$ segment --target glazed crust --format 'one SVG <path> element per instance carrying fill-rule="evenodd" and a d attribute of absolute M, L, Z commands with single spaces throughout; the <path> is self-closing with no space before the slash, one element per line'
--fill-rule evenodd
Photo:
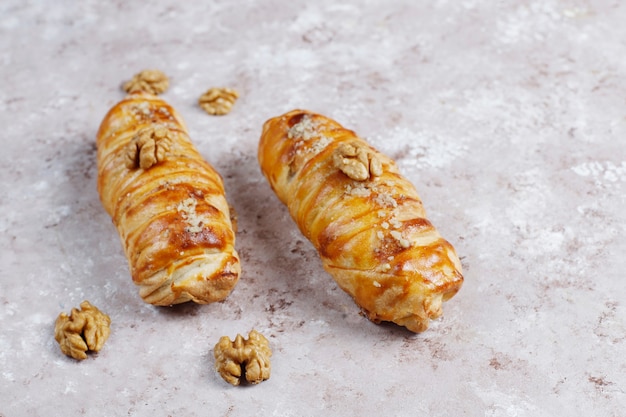
<path fill-rule="evenodd" d="M 156 305 L 170 305 L 190 301 L 203 304 L 221 300 L 229 294 L 237 282 L 240 274 L 240 263 L 235 247 L 235 237 L 222 179 L 213 167 L 202 158 L 190 140 L 184 122 L 176 110 L 158 97 L 144 92 L 130 95 L 112 108 L 102 122 L 97 135 L 98 186 L 101 202 L 116 226 L 128 261 L 132 278 L 145 302 Z M 169 140 L 167 150 L 156 163 L 147 168 L 128 166 L 130 143 L 143 132 L 155 128 L 167 132 Z"/>
<path fill-rule="evenodd" d="M 325 269 L 374 322 L 390 321 L 416 332 L 427 330 L 430 320 L 442 315 L 442 302 L 452 297 L 460 288 L 463 281 L 461 264 L 451 244 L 443 239 L 427 218 L 421 201 L 413 185 L 400 174 L 394 161 L 373 148 L 355 134 L 329 118 L 303 110 L 295 110 L 269 120 L 264 125 L 258 152 L 261 169 L 279 199 L 285 204 L 300 230 L 312 243 L 318 251 Z M 365 149 L 382 164 L 382 174 L 363 181 L 356 181 L 337 168 L 333 157 L 343 142 Z"/>

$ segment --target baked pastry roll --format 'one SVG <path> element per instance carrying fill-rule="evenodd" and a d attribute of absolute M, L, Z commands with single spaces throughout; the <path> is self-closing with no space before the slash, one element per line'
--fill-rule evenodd
<path fill-rule="evenodd" d="M 400 174 L 393 160 L 377 151 L 354 133 L 329 118 L 303 110 L 295 110 L 265 122 L 260 140 L 258 157 L 261 169 L 279 199 L 285 204 L 300 230 L 312 243 L 318 251 L 325 269 L 356 302 L 373 322 L 390 321 L 416 332 L 427 330 L 430 320 L 442 315 L 442 302 L 452 297 L 460 288 L 463 281 L 461 264 L 451 244 L 443 239 L 427 218 L 421 201 L 413 185 Z"/>
<path fill-rule="evenodd" d="M 139 293 L 145 302 L 156 305 L 168 305 L 191 301 L 202 304 L 222 300 L 229 294 L 237 282 L 240 274 L 240 262 L 235 247 L 235 235 L 222 179 L 216 170 L 202 158 L 190 140 L 184 122 L 175 109 L 156 96 L 141 91 L 129 95 L 110 110 L 102 122 L 97 135 L 98 189 L 102 203 L 118 230 L 128 260 L 133 282 L 139 286 Z"/>

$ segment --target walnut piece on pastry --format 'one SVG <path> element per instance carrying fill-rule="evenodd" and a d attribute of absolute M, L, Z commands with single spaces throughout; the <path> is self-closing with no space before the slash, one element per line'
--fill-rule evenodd
<path fill-rule="evenodd" d="M 430 320 L 442 315 L 442 303 L 458 292 L 463 281 L 461 264 L 451 244 L 443 238 L 429 221 L 415 187 L 400 174 L 394 161 L 376 150 L 351 131 L 325 116 L 302 110 L 295 110 L 269 120 L 264 124 L 258 151 L 258 157 L 261 169 L 277 196 L 286 206 L 303 235 L 311 241 L 318 251 L 325 269 L 374 322 L 390 321 L 406 327 L 414 333 L 428 329 Z"/>
<path fill-rule="evenodd" d="M 199 153 L 192 143 L 182 119 L 175 109 L 158 97 L 147 93 L 136 93 L 128 96 L 112 108 L 105 117 L 97 134 L 98 190 L 102 204 L 117 228 L 129 265 L 132 278 L 145 302 L 156 305 L 170 305 L 190 301 L 203 304 L 222 300 L 232 291 L 240 275 L 240 262 L 235 246 L 235 234 L 221 176 Z"/>
<path fill-rule="evenodd" d="M 151 125 L 140 130 L 126 146 L 126 166 L 131 169 L 136 168 L 147 169 L 156 164 L 165 160 L 166 155 L 170 148 L 172 139 L 170 132 L 166 127 L 158 125 Z"/>
<path fill-rule="evenodd" d="M 361 144 L 357 143 L 347 143 L 343 142 L 337 147 L 333 155 L 333 160 L 334 166 L 350 178 L 359 181 L 364 181 L 382 175 L 382 165 L 379 159 L 374 154 Z"/>

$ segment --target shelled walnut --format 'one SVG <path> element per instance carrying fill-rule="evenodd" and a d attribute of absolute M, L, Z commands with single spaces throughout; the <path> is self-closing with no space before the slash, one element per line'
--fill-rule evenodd
<path fill-rule="evenodd" d="M 350 178 L 359 181 L 364 181 L 372 177 L 376 177 L 382 175 L 383 171 L 381 161 L 365 148 L 359 144 L 341 143 L 336 149 L 333 155 L 333 160 L 334 166 Z"/>
<path fill-rule="evenodd" d="M 201 96 L 198 101 L 199 106 L 209 114 L 214 115 L 223 115 L 227 114 L 231 111 L 232 107 L 239 96 L 238 92 L 233 89 L 227 88 L 211 88 Z"/>
<path fill-rule="evenodd" d="M 247 341 L 239 333 L 233 342 L 226 336 L 221 337 L 214 349 L 214 354 L 216 362 L 215 368 L 225 381 L 235 386 L 239 385 L 244 378 L 248 383 L 257 384 L 265 380 L 269 379 L 271 366 L 270 362 L 270 358 L 272 354 L 268 340 L 261 334 L 254 330 L 250 330 Z"/>
<path fill-rule="evenodd" d="M 128 144 L 126 150 L 126 166 L 130 169 L 136 168 L 147 169 L 160 162 L 165 161 L 167 152 L 169 152 L 172 141 L 172 134 L 165 126 L 158 125 L 146 127 L 140 130 L 132 140 Z"/>
<path fill-rule="evenodd" d="M 62 352 L 68 356 L 78 360 L 86 359 L 88 350 L 96 352 L 100 351 L 110 334 L 110 317 L 91 304 L 87 301 L 83 301 L 80 305 L 80 310 L 73 308 L 69 316 L 63 312 L 58 316 L 55 325 L 55 339 L 59 344 Z"/>
<path fill-rule="evenodd" d="M 169 79 L 164 73 L 158 70 L 144 70 L 134 75 L 132 79 L 124 83 L 122 87 L 129 94 L 141 92 L 145 92 L 150 94 L 157 95 L 167 90 L 169 86 Z"/>

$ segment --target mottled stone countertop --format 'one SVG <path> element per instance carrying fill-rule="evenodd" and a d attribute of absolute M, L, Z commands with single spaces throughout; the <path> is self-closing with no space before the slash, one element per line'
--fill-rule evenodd
<path fill-rule="evenodd" d="M 465 1 L 324 0 L 314 1 L 32 1 L 2 0 L 0 10 L 0 416 L 470 416 L 625 416 L 626 396 L 626 3 L 617 0 Z M 371 324 L 323 270 L 315 249 L 303 238 L 259 171 L 255 153 L 264 120 L 295 108 L 307 108 L 333 117 L 396 159 L 402 172 L 416 185 L 433 223 L 456 248 L 464 265 L 465 285 L 427 332 L 415 335 L 396 326 Z M 183 114 L 198 150 L 223 174 L 229 199 L 239 214 L 238 246 L 244 272 L 234 292 L 222 303 L 159 308 L 144 304 L 132 282 L 117 233 L 96 192 L 95 133 L 107 110 L 124 96 L 119 84 L 144 68 L 159 68 L 171 77 L 171 88 L 162 96 Z M 247 334 L 253 327 L 268 337 L 274 351 L 271 379 L 257 386 L 231 387 L 213 371 L 213 347 L 221 335 Z M 112 333 L 102 351 L 79 363 L 61 354 L 52 332 L 57 315 L 79 305 L 86 298 L 112 317 Z M 229 116 L 209 116 L 196 105 L 198 96 L 213 85 L 236 88 L 241 95 Z"/>

